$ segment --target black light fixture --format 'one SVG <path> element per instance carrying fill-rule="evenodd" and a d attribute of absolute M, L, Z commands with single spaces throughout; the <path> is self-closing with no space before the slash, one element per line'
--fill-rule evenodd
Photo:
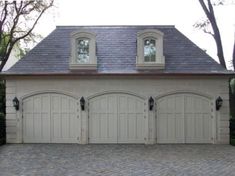
<path fill-rule="evenodd" d="M 219 96 L 216 100 L 216 110 L 218 111 L 221 107 L 223 103 L 223 99 Z"/>
<path fill-rule="evenodd" d="M 151 96 L 149 99 L 149 110 L 152 111 L 154 106 L 154 100 Z"/>
<path fill-rule="evenodd" d="M 17 97 L 16 97 L 11 101 L 13 101 L 13 105 L 17 111 L 18 109 L 19 111 L 19 101 Z"/>
<path fill-rule="evenodd" d="M 85 109 L 85 101 L 84 97 L 81 97 L 80 102 L 81 110 L 84 111 Z"/>

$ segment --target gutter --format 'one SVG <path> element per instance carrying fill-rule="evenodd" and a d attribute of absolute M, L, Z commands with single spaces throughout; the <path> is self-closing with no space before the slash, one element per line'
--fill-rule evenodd
<path fill-rule="evenodd" d="M 24 77 L 41 76 L 45 77 L 52 76 L 82 76 L 80 77 L 89 76 L 103 76 L 107 77 L 112 76 L 121 76 L 119 77 L 126 76 L 137 76 L 135 77 L 142 76 L 184 76 L 213 76 L 211 77 L 217 76 L 228 77 L 235 76 L 235 72 L 231 72 L 221 73 L 217 72 L 209 73 L 175 73 L 163 72 L 165 73 L 157 72 L 145 72 L 139 73 L 141 72 L 133 73 L 121 73 L 103 72 L 105 73 L 99 72 L 101 73 L 93 72 L 78 72 L 60 73 L 47 72 L 41 73 L 6 73 L 2 72 L 1 74 L 0 72 L 0 78 L 17 77 Z"/>

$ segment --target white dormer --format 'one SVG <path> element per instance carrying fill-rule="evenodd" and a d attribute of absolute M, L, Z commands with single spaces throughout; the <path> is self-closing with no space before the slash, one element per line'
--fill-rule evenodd
<path fill-rule="evenodd" d="M 137 33 L 137 57 L 136 62 L 137 69 L 164 69 L 165 67 L 165 58 L 163 54 L 163 38 L 164 34 L 161 32 L 157 30 L 153 29 L 148 29 Z"/>
<path fill-rule="evenodd" d="M 82 69 L 93 70 L 97 69 L 96 49 L 96 36 L 94 33 L 83 31 L 76 31 L 71 34 L 71 51 L 70 68 L 72 70 L 78 70 Z"/>

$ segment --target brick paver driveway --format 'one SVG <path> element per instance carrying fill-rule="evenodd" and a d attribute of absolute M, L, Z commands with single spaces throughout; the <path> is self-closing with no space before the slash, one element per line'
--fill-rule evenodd
<path fill-rule="evenodd" d="M 151 175 L 158 176 L 173 176 L 177 175 L 184 176 L 194 176 L 199 175 L 212 176 L 230 176 L 235 175 L 235 147 L 227 145 L 153 145 L 149 146 L 141 145 L 87 145 L 65 144 L 7 144 L 9 145 L 0 146 L 0 175 L 3 176 L 75 176 L 91 175 L 114 176 L 120 175 L 147 176 Z"/>

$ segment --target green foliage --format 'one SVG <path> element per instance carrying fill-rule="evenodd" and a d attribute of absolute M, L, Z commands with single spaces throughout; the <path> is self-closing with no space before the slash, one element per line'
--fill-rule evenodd
<path fill-rule="evenodd" d="M 229 84 L 230 85 L 229 88 L 229 94 L 230 106 L 230 110 L 231 118 L 235 118 L 235 78 L 231 78 Z"/>
<path fill-rule="evenodd" d="M 0 113 L 6 114 L 5 113 L 5 85 L 4 81 L 1 80 L 0 85 Z"/>
<path fill-rule="evenodd" d="M 230 139 L 230 144 L 234 146 L 235 146 L 235 139 Z"/>
<path fill-rule="evenodd" d="M 2 34 L 2 40 L 0 40 L 0 60 L 2 60 L 4 56 L 4 54 L 7 49 L 7 44 L 9 41 L 9 35 L 4 34 L 6 35 Z"/>
<path fill-rule="evenodd" d="M 4 119 L 5 117 L 4 113 L 0 113 L 0 119 Z"/>
<path fill-rule="evenodd" d="M 235 78 L 232 78 L 230 81 L 230 86 L 232 95 L 233 94 L 235 94 Z"/>
<path fill-rule="evenodd" d="M 230 143 L 231 145 L 235 145 L 235 118 L 231 118 L 233 119 L 230 119 Z"/>
<path fill-rule="evenodd" d="M 24 56 L 27 51 L 23 48 L 28 48 L 27 45 L 34 44 L 35 40 L 39 35 L 34 33 L 33 31 L 38 22 L 41 17 L 49 8 L 53 6 L 54 0 L 38 0 L 22 1 L 24 0 L 17 1 L 0 1 L 0 47 L 0 70 L 1 72 L 10 56 L 13 49 L 15 49 L 20 57 Z"/>
<path fill-rule="evenodd" d="M 5 84 L 3 80 L 0 80 L 0 145 L 5 143 L 6 141 L 6 133 L 5 118 Z"/>
<path fill-rule="evenodd" d="M 15 55 L 15 57 L 20 58 L 24 57 L 27 53 L 29 50 L 26 45 L 25 41 L 21 42 L 20 41 L 16 43 L 14 47 L 14 50 L 16 50 Z M 0 59 L 1 61 L 4 57 L 4 55 L 7 49 L 7 44 L 9 41 L 9 35 L 3 35 L 3 39 L 0 42 L 1 42 L 0 47 Z M 32 45 L 37 42 L 36 39 L 40 39 L 43 38 L 39 35 L 36 35 L 35 33 L 35 38 L 33 39 L 34 38 L 29 38 L 27 41 L 27 45 Z"/>

